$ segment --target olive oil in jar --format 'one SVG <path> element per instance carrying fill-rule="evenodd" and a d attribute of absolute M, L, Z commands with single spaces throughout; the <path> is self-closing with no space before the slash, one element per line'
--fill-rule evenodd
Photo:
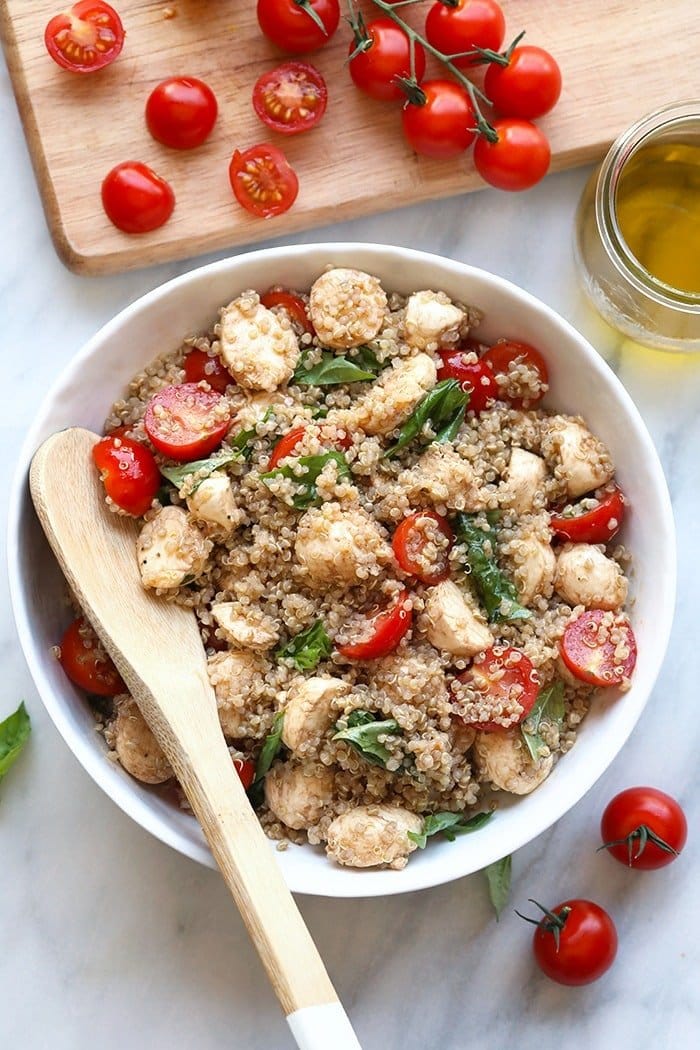
<path fill-rule="evenodd" d="M 653 277 L 671 287 L 690 294 L 700 294 L 700 140 L 695 142 L 665 141 L 642 146 L 629 158 L 619 178 L 615 200 L 615 208 L 620 232 L 630 252 Z"/>

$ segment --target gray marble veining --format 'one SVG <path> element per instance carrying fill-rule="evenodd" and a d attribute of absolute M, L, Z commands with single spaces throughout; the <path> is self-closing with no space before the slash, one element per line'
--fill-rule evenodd
<path fill-rule="evenodd" d="M 568 895 L 592 896 L 613 911 L 621 940 L 618 961 L 603 981 L 583 989 L 566 990 L 543 979 L 530 961 L 530 931 L 510 910 L 495 924 L 481 876 L 400 898 L 353 902 L 300 898 L 300 905 L 367 1050 L 588 1050 L 614 1046 L 648 1050 L 697 1047 L 700 954 L 697 947 L 698 781 L 697 593 L 700 581 L 697 551 L 700 361 L 673 359 L 627 346 L 591 314 L 577 291 L 570 248 L 573 214 L 587 172 L 578 171 L 552 177 L 525 197 L 484 192 L 300 234 L 295 240 L 352 239 L 401 243 L 467 260 L 511 278 L 555 307 L 594 341 L 622 378 L 650 427 L 669 478 L 679 533 L 680 581 L 676 622 L 665 667 L 643 720 L 613 766 L 576 808 L 514 859 L 513 904 L 522 908 L 530 895 L 552 904 Z M 0 922 L 2 933 L 0 976 L 4 1005 L 0 1045 L 21 1050 L 203 1050 L 285 1050 L 291 1042 L 262 970 L 220 880 L 149 837 L 114 806 L 78 766 L 43 711 L 19 651 L 3 580 L 0 650 L 4 672 L 3 716 L 24 696 L 36 727 L 30 748 L 0 790 Z M 50 244 L 6 72 L 0 71 L 0 197 L 3 390 L 0 521 L 4 541 L 7 489 L 19 445 L 42 394 L 85 339 L 127 302 L 193 263 L 179 263 L 121 276 L 82 280 L 63 269 Z M 606 801 L 623 786 L 647 782 L 681 797 L 690 818 L 690 841 L 682 859 L 661 873 L 631 874 L 606 856 L 596 855 L 598 821 Z"/>

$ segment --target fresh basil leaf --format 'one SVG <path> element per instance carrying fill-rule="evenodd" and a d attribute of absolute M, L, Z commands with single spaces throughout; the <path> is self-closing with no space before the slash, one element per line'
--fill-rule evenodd
<path fill-rule="evenodd" d="M 16 711 L 5 719 L 0 725 L 0 780 L 5 776 L 22 751 L 29 737 L 31 729 L 30 718 L 22 701 Z"/>
<path fill-rule="evenodd" d="M 281 748 L 284 717 L 284 710 L 275 714 L 271 730 L 266 739 L 257 760 L 255 776 L 249 789 L 248 794 L 252 804 L 256 808 L 261 804 L 264 796 L 263 782 L 265 777 Z"/>
<path fill-rule="evenodd" d="M 292 377 L 292 383 L 299 385 L 324 386 L 347 384 L 375 379 L 381 368 L 375 356 L 369 348 L 363 347 L 352 357 L 339 356 L 329 351 L 324 351 L 319 362 L 308 369 L 305 364 L 307 354 L 303 355 Z"/>
<path fill-rule="evenodd" d="M 300 488 L 293 498 L 293 506 L 297 509 L 305 509 L 318 503 L 318 494 L 316 482 L 320 474 L 328 462 L 333 461 L 337 464 L 337 476 L 339 480 L 350 476 L 350 470 L 344 455 L 336 451 L 331 451 L 319 455 L 309 456 L 303 456 L 296 459 L 295 464 L 276 468 L 259 476 L 266 483 L 274 477 L 281 476 L 292 480 Z M 297 466 L 302 466 L 304 470 L 303 474 L 298 473 Z"/>
<path fill-rule="evenodd" d="M 514 583 L 499 569 L 494 554 L 488 555 L 485 549 L 487 543 L 495 548 L 495 532 L 478 527 L 475 523 L 473 515 L 459 513 L 454 520 L 454 528 L 458 537 L 466 546 L 466 564 L 479 598 L 486 611 L 489 622 L 508 622 L 530 618 L 531 612 L 518 602 L 518 593 Z"/>
<path fill-rule="evenodd" d="M 347 727 L 336 732 L 333 739 L 346 741 L 369 763 L 384 768 L 391 755 L 388 749 L 378 739 L 379 735 L 395 734 L 399 732 L 399 725 L 394 719 L 376 720 L 367 712 L 356 711 L 349 717 Z"/>
<path fill-rule="evenodd" d="M 544 719 L 561 728 L 565 715 L 564 692 L 564 685 L 562 681 L 558 680 L 540 690 L 534 705 L 521 726 L 521 730 L 524 741 L 534 761 L 538 760 L 541 756 L 541 749 L 545 746 L 545 742 L 539 733 L 540 724 Z"/>
<path fill-rule="evenodd" d="M 469 401 L 469 393 L 464 391 L 456 379 L 447 379 L 440 382 L 422 398 L 412 413 L 400 429 L 398 440 L 385 453 L 385 457 L 393 457 L 415 439 L 421 437 L 425 426 L 429 423 L 436 436 L 433 440 L 439 444 L 454 440 L 464 419 L 465 412 Z"/>
<path fill-rule="evenodd" d="M 503 909 L 508 902 L 510 893 L 512 864 L 512 857 L 509 855 L 489 865 L 483 869 L 487 879 L 490 899 L 498 920 Z"/>
<path fill-rule="evenodd" d="M 326 659 L 330 656 L 332 649 L 331 642 L 322 620 L 318 619 L 310 627 L 296 635 L 283 647 L 277 650 L 276 655 L 279 659 L 291 659 L 299 671 L 314 670 L 322 659 Z"/>
<path fill-rule="evenodd" d="M 200 484 L 214 472 L 241 458 L 243 448 L 232 447 L 222 449 L 215 453 L 209 458 L 176 465 L 162 466 L 159 472 L 179 490 L 191 474 L 203 472 L 197 483 L 193 488 L 192 492 L 196 491 Z M 251 434 L 255 431 L 243 431 L 234 440 L 238 440 L 242 434 Z"/>
<path fill-rule="evenodd" d="M 329 412 L 329 408 L 325 405 L 320 405 L 312 411 L 311 415 L 312 419 L 323 419 L 327 417 Z"/>
<path fill-rule="evenodd" d="M 420 849 L 425 848 L 428 838 L 441 832 L 449 841 L 454 841 L 457 835 L 472 832 L 484 826 L 491 818 L 492 812 L 480 812 L 465 820 L 464 813 L 444 812 L 427 815 L 423 821 L 423 827 L 421 833 L 408 832 L 409 838 L 417 844 Z"/>

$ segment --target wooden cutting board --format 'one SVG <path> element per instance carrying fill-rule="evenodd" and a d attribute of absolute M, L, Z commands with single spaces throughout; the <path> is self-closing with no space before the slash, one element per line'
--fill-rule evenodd
<path fill-rule="evenodd" d="M 310 133 L 292 137 L 276 136 L 258 122 L 250 102 L 254 79 L 284 58 L 259 32 L 253 0 L 115 0 L 128 34 L 122 55 L 107 69 L 84 77 L 64 72 L 47 56 L 42 38 L 46 22 L 67 0 L 0 0 L 0 27 L 12 79 L 48 221 L 58 253 L 70 268 L 85 275 L 113 272 L 274 237 L 407 204 L 458 194 L 482 186 L 468 155 L 453 161 L 436 161 L 415 156 L 402 141 L 397 107 L 368 99 L 356 90 L 344 65 L 351 32 L 343 22 L 331 43 L 310 57 L 328 80 L 330 100 L 323 122 Z M 503 0 L 510 38 L 525 27 L 528 41 L 551 49 L 561 65 L 565 88 L 555 112 L 541 122 L 553 142 L 553 171 L 599 159 L 615 136 L 643 114 L 669 102 L 700 96 L 700 0 Z M 157 82 L 171 75 L 193 75 L 208 81 L 218 97 L 221 115 L 209 142 L 194 152 L 171 151 L 150 139 L 142 116 L 146 98 Z M 100 182 L 113 165 L 126 159 L 143 160 L 171 182 L 178 202 L 173 216 L 162 229 L 137 237 L 122 234 L 107 221 L 100 203 Z M 226 172 L 232 150 L 268 140 L 281 144 L 300 178 L 299 199 L 286 215 L 266 220 L 250 217 L 233 200 Z M 418 26 L 429 5 L 421 2 L 405 16 Z M 377 11 L 365 0 L 364 12 Z"/>

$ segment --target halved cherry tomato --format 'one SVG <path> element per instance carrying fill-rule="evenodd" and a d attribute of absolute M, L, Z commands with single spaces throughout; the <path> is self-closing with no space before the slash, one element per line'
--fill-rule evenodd
<path fill-rule="evenodd" d="M 450 4 L 437 2 L 428 10 L 425 26 L 426 36 L 430 44 L 446 55 L 458 54 L 480 48 L 499 51 L 505 35 L 505 18 L 501 7 L 493 0 L 458 0 Z M 479 56 L 466 56 L 452 60 L 459 68 L 468 68 Z"/>
<path fill-rule="evenodd" d="M 279 133 L 291 135 L 306 131 L 313 127 L 321 120 L 327 106 L 327 89 L 325 79 L 312 64 L 296 61 L 282 63 L 275 69 L 260 76 L 253 87 L 253 106 L 258 117 L 271 128 Z"/>
<path fill-rule="evenodd" d="M 205 82 L 193 77 L 172 77 L 158 84 L 149 95 L 145 110 L 145 119 L 151 135 L 158 141 L 171 148 L 185 150 L 198 147 L 209 137 L 217 118 L 218 104 L 213 91 Z"/>
<path fill-rule="evenodd" d="M 411 514 L 402 520 L 394 532 L 392 539 L 392 547 L 396 558 L 403 571 L 418 578 L 427 585 L 435 585 L 449 576 L 449 563 L 448 556 L 454 541 L 454 536 L 446 518 L 433 511 L 421 510 Z M 428 540 L 425 528 L 431 523 L 435 525 L 448 542 L 447 546 L 439 552 L 438 558 L 431 568 L 426 570 L 420 559 Z"/>
<path fill-rule="evenodd" d="M 613 617 L 613 627 L 609 629 L 602 627 L 602 620 L 614 615 L 599 609 L 591 609 L 583 612 L 567 626 L 560 644 L 560 651 L 563 662 L 575 677 L 589 684 L 600 687 L 616 686 L 631 676 L 636 662 L 637 650 L 634 633 L 625 615 L 620 613 Z M 623 644 L 627 655 L 616 657 L 617 646 Z M 609 637 L 611 629 L 622 638 L 616 641 Z"/>
<path fill-rule="evenodd" d="M 233 154 L 229 167 L 229 178 L 235 196 L 241 206 L 254 215 L 265 218 L 281 214 L 288 210 L 294 202 L 298 193 L 298 178 L 281 150 L 273 146 L 260 144 L 241 152 L 236 150 Z"/>
<path fill-rule="evenodd" d="M 308 52 L 318 49 L 330 40 L 337 28 L 340 17 L 340 10 L 338 0 L 257 0 L 257 17 L 261 29 L 271 42 L 283 50 L 292 53 Z"/>
<path fill-rule="evenodd" d="M 484 653 L 483 659 L 457 676 L 457 680 L 470 686 L 481 694 L 486 702 L 492 701 L 494 705 L 508 705 L 515 700 L 523 708 L 516 725 L 526 719 L 534 704 L 540 688 L 539 676 L 530 660 L 520 651 L 511 647 L 496 646 Z M 494 720 L 476 723 L 467 723 L 479 731 L 503 731 L 505 727 Z"/>
<path fill-rule="evenodd" d="M 594 902 L 583 899 L 572 899 L 560 903 L 550 911 L 539 906 L 544 913 L 533 936 L 533 950 L 536 961 L 543 973 L 558 983 L 571 986 L 580 986 L 598 979 L 612 965 L 617 952 L 618 940 L 615 925 L 606 911 Z"/>
<path fill-rule="evenodd" d="M 680 854 L 687 840 L 687 822 L 682 809 L 676 800 L 660 790 L 649 787 L 633 787 L 622 791 L 611 800 L 604 811 L 601 822 L 601 835 L 605 848 L 618 861 L 636 870 L 652 870 L 668 865 Z"/>
<path fill-rule="evenodd" d="M 437 79 L 424 82 L 420 87 L 426 102 L 421 104 L 408 101 L 402 110 L 402 125 L 404 136 L 409 144 L 417 153 L 434 158 L 447 158 L 456 156 L 465 151 L 474 141 L 476 123 L 472 103 L 465 89 L 454 81 Z"/>
<path fill-rule="evenodd" d="M 67 629 L 60 642 L 60 662 L 66 674 L 75 685 L 89 693 L 101 696 L 113 696 L 128 691 L 111 658 L 102 650 L 96 635 L 83 617 L 78 617 Z"/>
<path fill-rule="evenodd" d="M 234 382 L 231 375 L 222 363 L 220 358 L 216 355 L 212 356 L 205 352 L 195 348 L 189 351 L 184 358 L 183 365 L 186 382 L 196 384 L 203 381 L 207 382 L 211 388 L 219 393 L 224 393 L 229 385 Z"/>
<path fill-rule="evenodd" d="M 205 390 L 198 384 L 186 383 L 163 388 L 152 397 L 147 406 L 144 418 L 145 429 L 152 443 L 161 453 L 178 462 L 186 462 L 205 457 L 218 447 L 230 426 L 231 410 L 227 400 L 220 393 Z"/>
<path fill-rule="evenodd" d="M 507 375 L 512 364 L 523 364 L 538 373 L 540 386 L 545 387 L 548 382 L 548 369 L 544 358 L 538 350 L 528 344 L 507 340 L 502 340 L 489 347 L 481 359 L 483 363 L 489 366 L 495 375 Z M 497 395 L 502 399 L 507 401 L 514 407 L 519 408 L 523 407 L 524 400 L 520 398 L 510 397 L 504 391 Z M 546 390 L 542 389 L 538 396 L 528 400 L 528 405 L 534 404 L 544 396 Z"/>
<path fill-rule="evenodd" d="M 539 47 L 524 44 L 511 51 L 507 67 L 496 63 L 490 64 L 485 76 L 484 84 L 485 92 L 496 110 L 502 115 L 532 120 L 544 115 L 552 109 L 558 100 L 561 92 L 562 80 L 558 64 L 550 53 Z"/>
<path fill-rule="evenodd" d="M 625 501 L 623 492 L 614 485 L 595 494 L 600 503 L 596 508 L 574 516 L 561 516 L 553 515 L 550 520 L 551 527 L 558 537 L 571 541 L 595 544 L 606 543 L 617 534 L 622 524 L 625 513 Z"/>
<path fill-rule="evenodd" d="M 113 433 L 99 441 L 94 447 L 92 453 L 93 460 L 100 471 L 102 480 L 106 493 L 117 506 L 131 515 L 139 517 L 146 513 L 157 493 L 161 483 L 161 476 L 152 452 L 143 445 L 126 437 Z"/>
<path fill-rule="evenodd" d="M 104 209 L 111 222 L 119 229 L 127 233 L 146 233 L 159 228 L 170 218 L 175 206 L 175 196 L 169 184 L 144 163 L 136 161 L 126 161 L 115 166 L 102 181 L 101 194 Z"/>
<path fill-rule="evenodd" d="M 273 287 L 261 296 L 261 304 L 269 309 L 276 308 L 283 308 L 291 320 L 296 323 L 306 332 L 314 335 L 314 329 L 309 317 L 306 304 L 302 297 L 288 290 Z"/>
<path fill-rule="evenodd" d="M 273 470 L 281 460 L 291 455 L 302 440 L 307 430 L 307 426 L 299 426 L 292 429 L 280 438 L 273 450 L 270 459 L 268 469 Z M 343 449 L 349 449 L 352 444 L 352 438 L 347 433 L 342 437 L 334 438 L 333 443 Z M 321 425 L 319 433 L 322 439 L 324 435 L 324 429 Z"/>
<path fill-rule="evenodd" d="M 499 388 L 491 368 L 482 359 L 471 363 L 466 360 L 467 353 L 479 352 L 480 346 L 476 341 L 467 339 L 461 343 L 458 348 L 439 351 L 443 362 L 437 373 L 438 380 L 449 379 L 456 379 L 464 391 L 469 393 L 468 409 L 478 414 L 484 410 L 500 396 Z"/>
<path fill-rule="evenodd" d="M 45 44 L 52 59 L 63 68 L 76 73 L 89 73 L 103 68 L 116 59 L 122 49 L 125 33 L 119 15 L 110 5 L 102 0 L 81 0 L 52 18 L 47 24 L 44 35 Z"/>
<path fill-rule="evenodd" d="M 256 767 L 252 761 L 235 758 L 232 763 L 237 772 L 243 788 L 247 791 L 250 787 L 255 777 Z"/>
<path fill-rule="evenodd" d="M 386 655 L 395 649 L 411 627 L 413 615 L 409 592 L 404 589 L 389 607 L 381 607 L 367 614 L 367 638 L 363 641 L 338 647 L 338 652 L 344 657 L 354 660 L 372 660 Z"/>
<path fill-rule="evenodd" d="M 494 121 L 492 125 L 498 136 L 498 142 L 489 142 L 485 136 L 479 136 L 474 149 L 474 164 L 481 177 L 489 184 L 502 190 L 516 192 L 531 188 L 547 174 L 551 158 L 551 147 L 546 136 L 539 127 L 529 121 L 516 118 L 505 117 Z"/>
<path fill-rule="evenodd" d="M 349 61 L 349 69 L 353 81 L 358 88 L 370 97 L 382 101 L 394 101 L 405 100 L 406 96 L 397 80 L 410 77 L 410 41 L 404 30 L 389 18 L 379 18 L 368 23 L 364 28 L 368 44 L 360 51 L 355 40 L 350 43 L 349 54 L 353 56 Z M 419 84 L 425 74 L 426 62 L 425 51 L 420 42 L 415 43 L 415 77 Z"/>

